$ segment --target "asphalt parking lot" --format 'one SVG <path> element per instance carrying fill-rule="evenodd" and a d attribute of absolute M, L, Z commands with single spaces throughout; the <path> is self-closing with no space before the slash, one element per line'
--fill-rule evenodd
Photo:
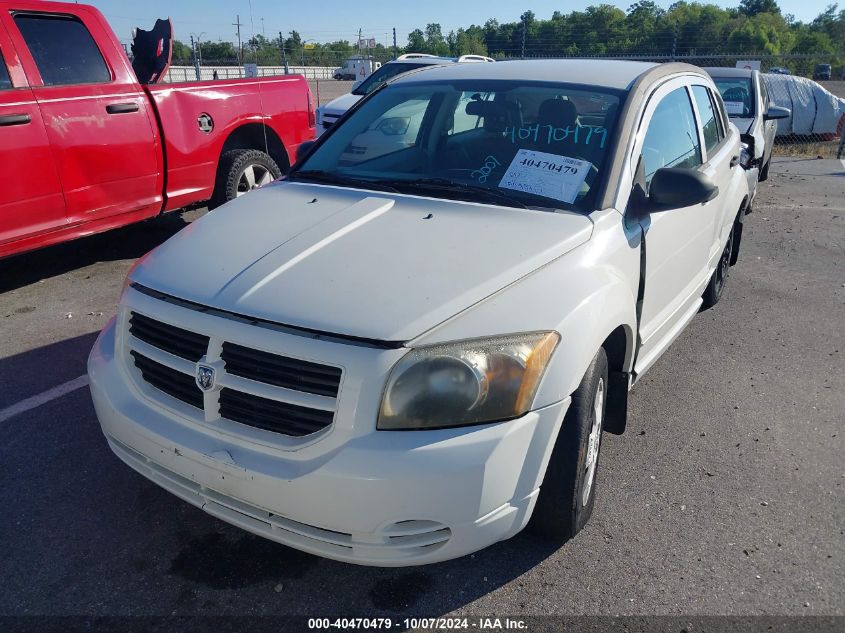
<path fill-rule="evenodd" d="M 389 570 L 356 567 L 303 554 L 233 528 L 180 501 L 130 470 L 111 454 L 99 430 L 87 388 L 47 392 L 84 374 L 87 354 L 98 331 L 115 311 L 122 280 L 133 261 L 203 212 L 167 217 L 0 262 L 0 492 L 3 589 L 0 593 L 0 615 L 75 615 L 267 614 L 392 616 L 589 614 L 734 615 L 845 615 L 845 473 L 842 454 L 845 392 L 845 165 L 841 161 L 779 158 L 747 219 L 740 260 L 731 273 L 722 303 L 699 317 L 633 391 L 627 434 L 604 437 L 597 501 L 591 524 L 560 550 L 525 534 L 460 560 L 427 567 Z"/>

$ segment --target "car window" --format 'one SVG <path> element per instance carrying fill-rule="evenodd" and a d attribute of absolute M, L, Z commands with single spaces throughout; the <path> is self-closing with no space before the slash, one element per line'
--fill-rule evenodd
<path fill-rule="evenodd" d="M 405 72 L 424 67 L 424 64 L 405 63 L 398 62 L 386 64 L 374 72 L 352 91 L 353 94 L 360 95 L 366 95 L 378 88 L 386 81 Z"/>
<path fill-rule="evenodd" d="M 482 94 L 470 92 L 463 92 L 459 100 L 458 105 L 453 114 L 453 123 L 452 127 L 448 132 L 449 135 L 459 134 L 465 132 L 476 129 L 481 125 L 483 121 L 482 117 L 466 113 L 466 107 L 476 94 L 479 94 L 481 100 L 488 101 L 492 95 L 489 93 Z"/>
<path fill-rule="evenodd" d="M 693 85 L 692 89 L 701 121 L 701 125 L 703 132 L 705 147 L 709 154 L 719 143 L 723 137 L 720 133 L 709 91 L 706 87 L 698 85 Z"/>
<path fill-rule="evenodd" d="M 761 94 L 761 99 L 763 106 L 764 111 L 767 109 L 770 102 L 769 99 L 768 91 L 766 86 L 766 82 L 761 78 L 759 79 L 759 83 Z"/>
<path fill-rule="evenodd" d="M 725 104 L 725 108 L 729 117 L 744 118 L 749 118 L 754 116 L 753 92 L 750 78 L 746 77 L 715 77 L 714 82 Z"/>
<path fill-rule="evenodd" d="M 525 80 L 480 80 L 468 79 L 393 83 L 362 102 L 342 125 L 337 126 L 289 178 L 318 178 L 383 184 L 399 191 L 450 198 L 487 201 L 508 206 L 528 206 L 555 209 L 593 210 L 591 206 L 604 173 L 622 93 L 594 87 Z"/>
<path fill-rule="evenodd" d="M 111 80 L 111 75 L 103 58 L 87 28 L 76 17 L 36 14 L 17 14 L 14 19 L 33 57 L 43 81 L 46 86 L 93 83 L 103 83 Z"/>
<path fill-rule="evenodd" d="M 708 93 L 710 96 L 711 101 L 715 109 L 717 125 L 720 139 L 723 139 L 727 134 L 727 129 L 728 121 L 725 113 L 723 100 L 715 93 L 712 90 L 708 89 Z"/>
<path fill-rule="evenodd" d="M 11 81 L 9 73 L 3 57 L 2 53 L 0 53 L 0 90 L 10 89 L 13 87 Z"/>
<path fill-rule="evenodd" d="M 642 154 L 647 188 L 656 170 L 665 167 L 696 168 L 702 164 L 698 134 L 692 107 L 686 88 L 678 88 L 664 97 L 655 110 L 644 139 Z"/>

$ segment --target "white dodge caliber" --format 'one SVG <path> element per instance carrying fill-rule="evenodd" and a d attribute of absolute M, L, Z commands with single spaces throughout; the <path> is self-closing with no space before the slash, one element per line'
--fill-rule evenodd
<path fill-rule="evenodd" d="M 594 506 L 602 432 L 624 431 L 628 389 L 647 371 L 702 307 L 717 303 L 738 250 L 747 192 L 738 131 L 730 125 L 713 82 L 703 70 L 680 64 L 569 60 L 452 65 L 405 75 L 363 99 L 349 117 L 305 151 L 287 177 L 211 212 L 141 259 L 127 277 L 117 316 L 101 333 L 88 364 L 93 401 L 109 446 L 124 462 L 165 489 L 224 521 L 298 549 L 350 563 L 392 566 L 430 563 L 464 555 L 516 534 L 526 526 L 563 542 L 584 527 Z"/>

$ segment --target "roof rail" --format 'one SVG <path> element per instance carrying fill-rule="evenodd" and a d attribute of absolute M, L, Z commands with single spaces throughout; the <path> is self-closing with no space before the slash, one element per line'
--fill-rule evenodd
<path fill-rule="evenodd" d="M 396 61 L 411 59 L 424 58 L 436 58 L 439 56 L 429 54 L 417 53 L 408 53 L 400 56 L 396 58 Z"/>
<path fill-rule="evenodd" d="M 461 55 L 463 56 L 458 57 L 457 62 L 494 62 L 495 60 L 489 57 L 473 54 Z"/>

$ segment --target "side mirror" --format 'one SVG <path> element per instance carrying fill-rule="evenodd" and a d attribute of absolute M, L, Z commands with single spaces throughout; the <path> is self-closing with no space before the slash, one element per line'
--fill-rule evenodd
<path fill-rule="evenodd" d="M 314 145 L 316 141 L 310 140 L 302 143 L 297 147 L 296 154 L 296 161 L 299 162 L 304 158 Z"/>
<path fill-rule="evenodd" d="M 718 187 L 704 174 L 694 169 L 682 168 L 661 168 L 654 173 L 649 188 L 648 201 L 654 210 L 682 208 L 704 203 L 714 199 L 719 193 Z"/>
<path fill-rule="evenodd" d="M 362 80 L 357 80 L 352 84 L 351 91 L 353 91 L 358 88 L 358 87 L 362 82 Z"/>
<path fill-rule="evenodd" d="M 765 114 L 764 115 L 764 120 L 773 120 L 789 118 L 791 115 L 791 111 L 790 109 L 774 105 L 769 105 Z"/>

